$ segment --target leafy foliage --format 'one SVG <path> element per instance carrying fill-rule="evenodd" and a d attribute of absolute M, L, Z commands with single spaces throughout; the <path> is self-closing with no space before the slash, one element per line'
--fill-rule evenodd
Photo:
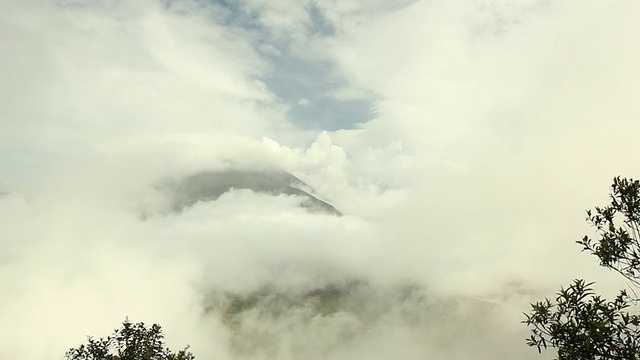
<path fill-rule="evenodd" d="M 126 318 L 120 329 L 115 329 L 113 333 L 105 338 L 100 338 L 96 339 L 89 336 L 86 344 L 81 345 L 77 348 L 71 348 L 65 355 L 68 360 L 191 360 L 196 359 L 194 355 L 188 351 L 188 346 L 174 353 L 164 346 L 164 337 L 160 325 L 154 324 L 148 329 L 143 322 L 133 324 Z"/>
<path fill-rule="evenodd" d="M 596 256 L 600 259 L 600 265 L 619 272 L 635 285 L 640 287 L 640 238 L 639 234 L 640 228 L 640 181 L 616 177 L 611 188 L 611 204 L 603 208 L 595 207 L 595 212 L 587 210 L 587 221 L 594 226 L 599 237 L 596 242 L 587 236 L 576 242 L 583 246 L 583 251 L 587 251 Z"/>
<path fill-rule="evenodd" d="M 549 299 L 532 304 L 532 313 L 526 316 L 525 324 L 533 327 L 531 336 L 527 341 L 527 345 L 536 347 L 540 351 L 548 346 L 558 348 L 558 359 L 637 359 L 640 352 L 640 318 L 625 311 L 629 306 L 626 291 L 621 291 L 614 301 L 607 301 L 595 293 L 588 283 L 578 279 L 566 289 L 561 289 L 553 303 Z"/>
<path fill-rule="evenodd" d="M 593 283 L 587 283 L 583 280 L 575 280 L 569 287 L 560 290 L 553 301 L 548 299 L 532 304 L 531 314 L 526 314 L 523 323 L 532 328 L 532 335 L 526 340 L 529 346 L 536 347 L 539 352 L 548 347 L 557 348 L 557 360 L 640 359 L 640 316 L 628 313 L 628 308 L 638 300 L 623 289 L 613 301 L 608 301 L 596 294 L 592 287 Z M 611 187 L 610 204 L 605 207 L 598 207 L 587 211 L 587 222 L 594 226 L 598 237 L 594 240 L 587 236 L 576 242 L 586 251 L 599 258 L 600 265 L 620 273 L 635 286 L 640 285 L 640 181 L 616 176 Z"/>

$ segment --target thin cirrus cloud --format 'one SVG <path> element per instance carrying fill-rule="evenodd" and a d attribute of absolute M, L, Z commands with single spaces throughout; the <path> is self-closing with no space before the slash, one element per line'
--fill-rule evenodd
<path fill-rule="evenodd" d="M 406 358 L 539 358 L 521 342 L 526 333 L 519 323 L 528 303 L 551 292 L 576 276 L 598 281 L 599 289 L 610 294 L 624 284 L 595 265 L 572 241 L 590 230 L 582 224 L 584 209 L 605 202 L 608 183 L 614 175 L 636 176 L 640 106 L 634 98 L 640 87 L 637 3 L 631 0 L 605 4 L 595 1 L 480 1 L 461 3 L 438 1 L 323 1 L 43 1 L 5 1 L 0 6 L 0 37 L 5 47 L 0 66 L 0 221 L 3 229 L 0 260 L 0 324 L 0 351 L 0 357 L 25 360 L 62 355 L 89 334 L 101 336 L 125 317 L 164 325 L 171 347 L 190 343 L 198 358 L 299 358 L 305 344 L 316 353 L 304 358 L 367 359 L 402 355 Z M 158 183 L 199 172 L 230 169 L 287 170 L 306 183 L 318 198 L 335 206 L 344 216 L 312 214 L 299 207 L 298 197 L 237 190 L 169 216 L 159 211 L 142 221 L 139 209 L 162 209 L 164 199 Z M 308 318 L 304 306 L 295 303 L 289 315 L 275 319 L 259 308 L 238 315 L 245 327 L 230 329 L 222 313 L 208 310 L 223 293 L 250 294 L 269 288 L 292 298 L 310 290 L 355 282 L 370 299 L 368 316 L 349 310 Z M 254 335 L 278 334 L 255 353 L 237 352 L 245 330 Z M 409 301 L 391 290 L 408 284 L 428 294 Z"/>

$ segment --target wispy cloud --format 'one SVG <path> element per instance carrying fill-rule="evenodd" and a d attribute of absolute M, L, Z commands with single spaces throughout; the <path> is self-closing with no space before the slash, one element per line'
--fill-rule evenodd
<path fill-rule="evenodd" d="M 103 335 L 125 318 L 163 324 L 171 344 L 191 343 L 198 358 L 241 358 L 228 347 L 235 334 L 217 311 L 206 311 L 211 294 L 252 294 L 270 285 L 283 294 L 364 280 L 382 303 L 396 299 L 376 323 L 377 332 L 358 332 L 348 347 L 336 348 L 299 334 L 337 334 L 353 325 L 355 311 L 302 324 L 306 309 L 284 318 L 257 321 L 260 310 L 242 314 L 245 324 L 279 332 L 278 351 L 252 355 L 295 359 L 292 344 L 310 340 L 327 359 L 386 358 L 401 345 L 405 358 L 494 358 L 498 347 L 505 356 L 538 358 L 521 341 L 520 315 L 535 296 L 547 295 L 569 279 L 583 276 L 598 281 L 605 294 L 623 285 L 584 254 L 572 242 L 590 229 L 582 225 L 583 210 L 606 200 L 608 182 L 614 175 L 637 176 L 640 75 L 637 2 L 484 1 L 461 3 L 438 1 L 310 1 L 44 1 L 0 3 L 0 38 L 5 47 L 0 62 L 0 221 L 3 230 L 0 259 L 0 324 L 0 358 L 29 359 L 63 355 L 65 349 L 81 342 L 86 334 Z M 196 205 L 183 213 L 140 220 L 139 207 L 160 205 L 157 183 L 202 171 L 230 169 L 285 169 L 315 189 L 319 197 L 339 208 L 345 217 L 311 214 L 299 208 L 299 199 L 237 190 Z M 429 293 L 437 304 L 459 304 L 440 319 L 427 302 L 405 303 L 392 290 L 401 284 L 411 284 Z M 494 303 L 486 315 L 469 316 L 463 301 Z M 419 311 L 418 326 L 394 317 L 404 311 Z M 486 333 L 479 344 L 464 328 Z"/>

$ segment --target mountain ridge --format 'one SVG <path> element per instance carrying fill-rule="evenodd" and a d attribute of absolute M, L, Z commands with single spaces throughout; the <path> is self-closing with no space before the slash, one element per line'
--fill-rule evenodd
<path fill-rule="evenodd" d="M 220 196 L 234 189 L 245 189 L 260 193 L 265 193 L 276 196 L 283 194 L 297 196 L 304 198 L 300 205 L 311 212 L 318 213 L 318 212 L 341 216 L 341 212 L 329 203 L 320 199 L 312 193 L 313 189 L 303 181 L 285 170 L 249 170 L 229 169 L 220 171 L 203 171 L 192 174 L 178 180 L 173 180 L 164 186 L 170 197 L 171 208 L 175 212 L 181 212 L 200 202 L 216 201 Z"/>

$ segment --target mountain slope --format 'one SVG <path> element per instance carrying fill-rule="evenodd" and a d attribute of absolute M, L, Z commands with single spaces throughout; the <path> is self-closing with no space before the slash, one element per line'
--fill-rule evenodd
<path fill-rule="evenodd" d="M 313 190 L 302 181 L 288 172 L 280 170 L 268 170 L 264 171 L 254 170 L 234 170 L 200 172 L 172 182 L 167 185 L 168 192 L 170 193 L 172 209 L 177 212 L 182 211 L 198 202 L 205 201 L 215 201 L 223 194 L 234 189 L 245 189 L 257 192 L 270 194 L 276 196 L 281 194 L 298 196 L 304 199 L 300 204 L 312 212 L 321 212 L 340 216 L 341 214 L 335 207 L 311 194 Z"/>

